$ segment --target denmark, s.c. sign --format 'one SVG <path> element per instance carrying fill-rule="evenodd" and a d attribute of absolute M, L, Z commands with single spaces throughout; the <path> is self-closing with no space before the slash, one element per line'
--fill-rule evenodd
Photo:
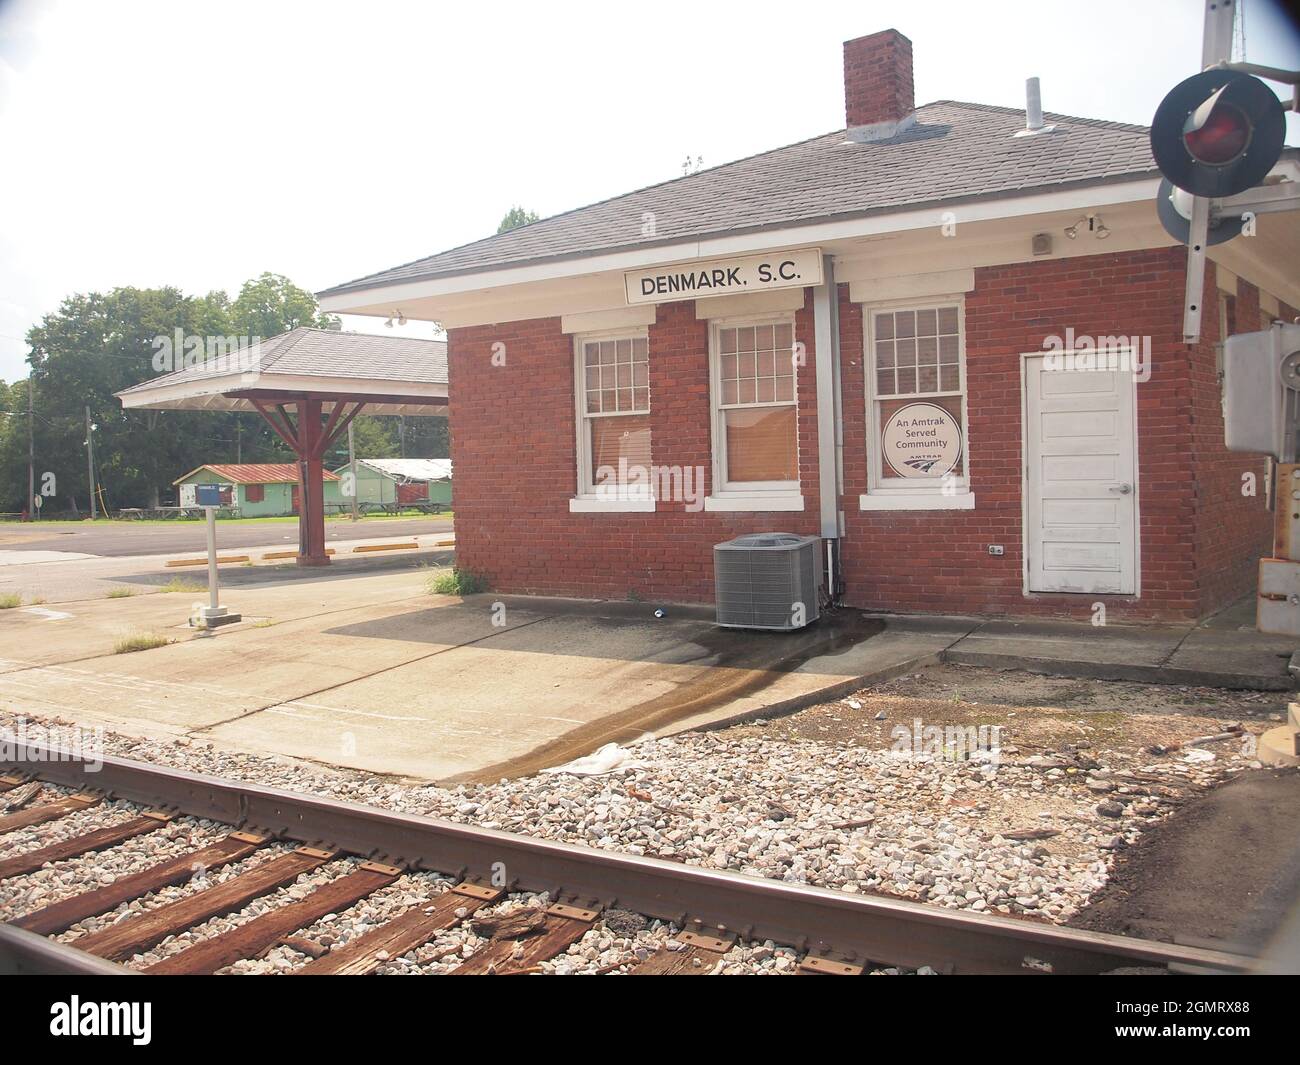
<path fill-rule="evenodd" d="M 818 285 L 822 282 L 822 257 L 820 249 L 807 248 L 767 254 L 702 261 L 625 272 L 626 299 L 628 304 L 656 303 Z"/>

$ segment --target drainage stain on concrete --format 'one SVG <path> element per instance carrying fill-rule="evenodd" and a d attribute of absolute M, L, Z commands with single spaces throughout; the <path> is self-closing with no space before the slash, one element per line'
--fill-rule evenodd
<path fill-rule="evenodd" d="M 475 771 L 453 777 L 442 783 L 482 783 L 523 776 L 582 757 L 610 742 L 625 744 L 689 718 L 709 712 L 764 690 L 783 675 L 795 672 L 811 660 L 843 654 L 886 629 L 884 620 L 864 618 L 855 611 L 829 613 L 807 628 L 794 633 L 708 628 L 693 636 L 691 643 L 700 649 L 698 655 L 685 654 L 676 659 L 679 664 L 701 666 L 701 670 L 666 693 L 575 728 L 525 754 Z"/>

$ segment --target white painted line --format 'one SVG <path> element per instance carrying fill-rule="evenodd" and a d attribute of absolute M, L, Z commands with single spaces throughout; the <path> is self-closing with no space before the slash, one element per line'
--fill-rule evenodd
<path fill-rule="evenodd" d="M 73 617 L 72 614 L 43 607 L 38 606 L 22 607 L 22 612 L 43 617 L 46 620 L 61 620 Z"/>

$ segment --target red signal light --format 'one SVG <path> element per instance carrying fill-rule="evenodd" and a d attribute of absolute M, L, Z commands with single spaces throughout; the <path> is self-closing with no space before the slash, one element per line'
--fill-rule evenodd
<path fill-rule="evenodd" d="M 1242 154 L 1250 140 L 1250 122 L 1242 112 L 1230 104 L 1220 102 L 1214 109 L 1208 120 L 1198 129 L 1183 133 L 1183 139 L 1188 151 L 1197 161 L 1211 165 L 1223 165 L 1231 162 Z"/>

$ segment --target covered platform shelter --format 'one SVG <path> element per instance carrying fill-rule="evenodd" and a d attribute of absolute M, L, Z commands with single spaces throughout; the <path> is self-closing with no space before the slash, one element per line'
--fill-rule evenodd
<path fill-rule="evenodd" d="M 256 411 L 297 457 L 299 496 L 299 565 L 326 565 L 323 494 L 323 456 L 360 412 L 382 415 L 446 416 L 447 396 L 446 344 L 442 341 L 380 336 L 301 327 L 278 336 L 229 350 L 116 393 L 125 409 L 208 411 Z"/>

